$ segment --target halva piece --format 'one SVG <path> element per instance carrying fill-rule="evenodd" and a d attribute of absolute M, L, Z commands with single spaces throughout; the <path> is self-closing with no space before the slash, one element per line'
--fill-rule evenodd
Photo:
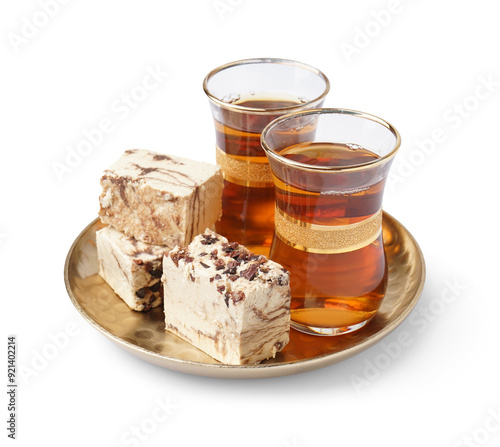
<path fill-rule="evenodd" d="M 141 241 L 152 244 L 169 246 L 186 245 L 207 227 L 212 227 L 221 215 L 221 202 L 223 183 L 220 167 L 210 164 L 170 155 L 161 154 L 141 149 L 132 149 L 125 152 L 103 175 L 101 179 L 102 193 L 100 197 L 100 208 L 99 215 L 103 223 L 109 224 L 118 230 Z"/>
<path fill-rule="evenodd" d="M 99 274 L 125 302 L 132 309 L 138 311 L 146 311 L 153 307 L 159 306 L 162 302 L 163 290 L 161 280 L 163 255 L 169 251 L 169 247 L 147 244 L 125 235 L 113 228 L 108 226 L 96 232 L 96 241 L 98 258 Z"/>
<path fill-rule="evenodd" d="M 172 332 L 223 363 L 236 365 L 253 364 L 274 356 L 289 342 L 290 320 L 290 298 L 289 273 L 278 264 L 261 255 L 256 255 L 237 243 L 228 243 L 227 239 L 207 229 L 204 233 L 195 237 L 191 244 L 186 248 L 177 247 L 165 256 L 163 264 L 164 305 L 166 329 Z"/>

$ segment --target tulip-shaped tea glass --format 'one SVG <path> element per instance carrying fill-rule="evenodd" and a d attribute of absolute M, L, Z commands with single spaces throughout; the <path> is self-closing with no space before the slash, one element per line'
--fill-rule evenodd
<path fill-rule="evenodd" d="M 314 67 L 294 61 L 279 59 L 248 59 L 227 64 L 213 70 L 205 78 L 203 86 L 209 100 L 214 121 L 216 134 L 216 160 L 223 170 L 224 184 L 222 203 L 222 217 L 216 226 L 216 230 L 231 240 L 245 245 L 254 252 L 268 255 L 273 233 L 274 205 L 275 200 L 273 184 L 267 158 L 261 147 L 260 140 L 261 130 L 274 119 L 287 113 L 321 106 L 329 89 L 329 82 L 325 75 Z"/>
<path fill-rule="evenodd" d="M 382 196 L 391 163 L 400 145 L 400 136 L 395 128 L 383 120 L 365 113 L 340 109 L 315 109 L 282 116 L 268 125 L 262 133 L 262 144 L 269 160 L 276 193 L 275 230 L 269 257 L 291 272 L 292 301 L 291 306 L 292 326 L 304 332 L 321 335 L 334 335 L 346 333 L 363 327 L 377 312 L 386 291 L 388 274 L 382 236 Z"/>

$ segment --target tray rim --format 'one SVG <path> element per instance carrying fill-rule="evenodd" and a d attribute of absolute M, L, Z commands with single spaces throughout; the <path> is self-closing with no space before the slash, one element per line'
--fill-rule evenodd
<path fill-rule="evenodd" d="M 371 347 L 388 335 L 404 321 L 415 307 L 420 298 L 426 278 L 426 269 L 424 257 L 421 248 L 416 240 L 406 227 L 390 214 L 383 210 L 383 219 L 391 220 L 399 226 L 415 246 L 422 273 L 416 290 L 410 302 L 398 316 L 380 330 L 364 339 L 361 343 L 338 352 L 324 354 L 318 357 L 277 363 L 250 365 L 231 365 L 219 363 L 207 363 L 185 360 L 155 352 L 124 340 L 103 327 L 84 310 L 74 295 L 69 278 L 69 267 L 75 248 L 85 233 L 99 221 L 99 216 L 90 222 L 78 235 L 73 242 L 67 254 L 64 265 L 64 281 L 67 292 L 73 305 L 83 318 L 92 326 L 115 343 L 119 345 L 138 357 L 149 362 L 169 369 L 196 375 L 220 378 L 260 378 L 284 376 L 319 369 L 347 359 Z"/>

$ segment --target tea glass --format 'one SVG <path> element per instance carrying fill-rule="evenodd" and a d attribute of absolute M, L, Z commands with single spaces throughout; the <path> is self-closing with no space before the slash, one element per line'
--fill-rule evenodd
<path fill-rule="evenodd" d="M 269 257 L 291 272 L 291 286 L 292 292 L 291 313 L 292 327 L 307 333 L 321 335 L 339 335 L 359 329 L 368 323 L 377 313 L 387 289 L 388 274 L 382 234 L 382 200 L 385 184 L 392 161 L 400 145 L 400 135 L 393 126 L 378 117 L 357 111 L 341 109 L 314 109 L 285 115 L 271 122 L 262 132 L 262 145 L 268 157 L 276 192 L 275 230 Z"/>
<path fill-rule="evenodd" d="M 321 107 L 330 85 L 326 76 L 316 68 L 299 62 L 284 59 L 262 58 L 236 61 L 216 68 L 207 75 L 203 83 L 204 90 L 208 97 L 215 125 L 216 141 L 216 160 L 223 170 L 224 182 L 222 202 L 222 218 L 216 225 L 216 231 L 233 241 L 246 245 L 250 250 L 268 256 L 274 228 L 274 189 L 267 158 L 260 144 L 261 130 L 274 119 L 284 114 L 316 107 Z"/>

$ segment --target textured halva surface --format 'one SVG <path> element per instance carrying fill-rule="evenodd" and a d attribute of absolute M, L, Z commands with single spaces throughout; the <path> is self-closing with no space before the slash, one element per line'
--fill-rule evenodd
<path fill-rule="evenodd" d="M 146 243 L 171 246 L 186 245 L 207 227 L 212 227 L 221 215 L 221 202 L 223 183 L 220 167 L 211 164 L 139 149 L 128 150 L 104 173 L 101 179 L 102 192 L 100 198 L 100 208 L 99 215 L 103 223 L 109 224 L 128 235 Z"/>
<path fill-rule="evenodd" d="M 163 292 L 161 280 L 163 255 L 169 251 L 168 247 L 147 244 L 125 235 L 111 227 L 106 227 L 96 232 L 96 241 L 98 258 L 99 274 L 113 289 L 118 296 L 122 298 L 131 309 L 138 311 L 146 311 L 161 304 Z"/>
<path fill-rule="evenodd" d="M 289 341 L 290 321 L 290 298 L 289 275 L 280 265 L 262 256 L 252 254 L 244 246 L 229 242 L 225 238 L 207 229 L 204 234 L 196 236 L 191 244 L 185 249 L 177 247 L 165 256 L 163 263 L 164 304 L 166 328 L 221 362 L 228 364 L 253 364 L 276 355 Z"/>

